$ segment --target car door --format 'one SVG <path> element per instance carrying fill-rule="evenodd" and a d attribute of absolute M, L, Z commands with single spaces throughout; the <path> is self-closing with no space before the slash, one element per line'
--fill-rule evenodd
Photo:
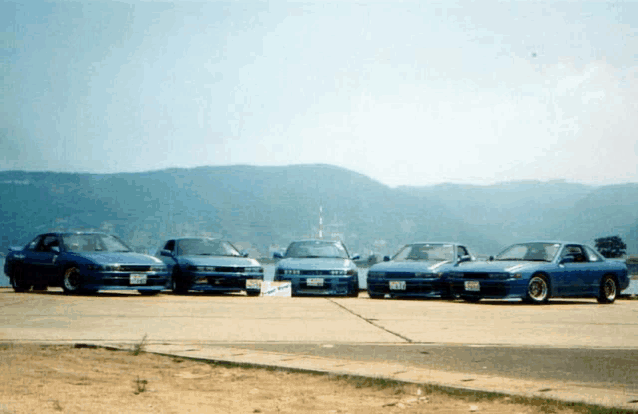
<path fill-rule="evenodd" d="M 590 288 L 591 283 L 588 278 L 589 263 L 582 245 L 570 244 L 565 246 L 561 256 L 558 273 L 555 278 L 557 285 L 558 294 L 562 296 L 575 296 L 587 294 Z M 574 261 L 564 262 L 561 261 L 569 256 Z"/>
<path fill-rule="evenodd" d="M 29 280 L 36 284 L 46 284 L 58 274 L 57 269 L 56 261 L 60 251 L 60 242 L 57 235 L 43 235 L 37 242 L 33 248 L 27 251 L 25 261 L 28 265 Z M 57 251 L 55 251 L 54 247 L 57 247 Z"/>
<path fill-rule="evenodd" d="M 606 271 L 606 267 L 603 258 L 594 251 L 589 246 L 583 246 L 586 256 L 588 265 L 585 274 L 585 280 L 588 286 L 586 294 L 590 294 L 597 295 L 599 291 L 602 278 Z"/>

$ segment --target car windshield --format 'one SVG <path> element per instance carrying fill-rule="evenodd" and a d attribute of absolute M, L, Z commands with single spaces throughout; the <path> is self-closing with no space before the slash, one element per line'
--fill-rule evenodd
<path fill-rule="evenodd" d="M 77 252 L 131 252 L 130 248 L 115 236 L 104 234 L 70 234 L 62 236 L 63 243 L 68 251 Z"/>
<path fill-rule="evenodd" d="M 454 258 L 454 247 L 450 244 L 436 244 L 425 243 L 421 244 L 414 244 L 405 246 L 393 257 L 392 261 L 452 261 Z"/>
<path fill-rule="evenodd" d="M 348 259 L 348 253 L 342 244 L 338 242 L 314 241 L 306 241 L 302 242 L 293 242 L 288 248 L 285 256 L 289 258 L 341 258 Z"/>
<path fill-rule="evenodd" d="M 182 240 L 178 240 L 177 245 L 177 254 L 183 256 L 205 255 L 206 256 L 242 256 L 233 245 L 226 241 L 209 239 L 184 239 Z"/>
<path fill-rule="evenodd" d="M 552 261 L 560 248 L 560 244 L 554 243 L 533 242 L 533 243 L 516 244 L 509 247 L 498 255 L 494 260 L 506 261 L 510 260 L 523 261 Z"/>

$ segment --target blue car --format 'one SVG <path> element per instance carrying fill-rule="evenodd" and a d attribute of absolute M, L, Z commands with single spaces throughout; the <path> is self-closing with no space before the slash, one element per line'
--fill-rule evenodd
<path fill-rule="evenodd" d="M 295 241 L 291 243 L 283 256 L 279 253 L 274 254 L 275 258 L 281 259 L 277 264 L 274 276 L 274 281 L 291 281 L 291 292 L 293 296 L 304 295 L 328 295 L 357 297 L 359 293 L 358 271 L 354 260 L 359 259 L 358 255 L 351 257 L 342 242 L 318 239 Z"/>
<path fill-rule="evenodd" d="M 604 259 L 594 248 L 583 244 L 559 241 L 535 241 L 512 245 L 495 257 L 485 262 L 475 262 L 461 268 L 451 270 L 446 274 L 450 281 L 453 294 L 468 302 L 476 302 L 484 298 L 497 299 L 518 298 L 530 303 L 539 304 L 545 303 L 552 297 L 596 297 L 599 303 L 607 304 L 613 303 L 619 293 L 628 287 L 629 283 L 627 267 L 624 262 Z"/>
<path fill-rule="evenodd" d="M 455 243 L 440 243 L 420 242 L 403 246 L 391 259 L 386 256 L 384 262 L 373 265 L 369 270 L 367 276 L 367 285 L 368 295 L 374 299 L 383 298 L 386 294 L 395 297 L 451 298 L 448 282 L 443 276 L 446 271 L 456 268 L 462 263 L 474 260 L 466 247 Z"/>
<path fill-rule="evenodd" d="M 260 294 L 264 271 L 263 267 L 254 259 L 248 258 L 246 253 L 241 253 L 228 241 L 202 237 L 198 238 L 181 238 L 168 240 L 163 244 L 163 248 L 159 251 L 158 256 L 167 266 L 171 275 L 171 285 L 174 293 L 183 294 L 191 290 L 215 292 L 236 292 L 245 291 L 250 296 L 256 296 Z"/>
<path fill-rule="evenodd" d="M 94 232 L 59 232 L 39 235 L 23 248 L 11 248 L 6 258 L 4 270 L 16 292 L 25 292 L 31 290 L 46 290 L 48 286 L 62 287 L 66 294 L 97 292 L 99 290 L 135 290 L 144 295 L 154 295 L 165 289 L 168 283 L 167 267 L 159 260 L 151 256 L 134 252 L 116 236 Z"/>

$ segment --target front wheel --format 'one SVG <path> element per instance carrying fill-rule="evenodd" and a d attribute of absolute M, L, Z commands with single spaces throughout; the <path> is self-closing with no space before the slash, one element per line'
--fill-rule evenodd
<path fill-rule="evenodd" d="M 76 294 L 81 292 L 81 276 L 80 272 L 78 268 L 73 266 L 66 269 L 63 276 L 63 284 L 62 282 L 63 291 L 67 294 Z"/>
<path fill-rule="evenodd" d="M 28 284 L 25 280 L 23 272 L 21 269 L 16 269 L 13 273 L 11 280 L 11 284 L 15 292 L 20 293 L 29 291 L 32 287 L 32 285 Z"/>
<path fill-rule="evenodd" d="M 618 288 L 616 280 L 613 276 L 607 274 L 602 280 L 600 288 L 599 295 L 597 298 L 598 302 L 602 304 L 610 304 L 614 302 L 617 296 Z"/>
<path fill-rule="evenodd" d="M 174 294 L 180 294 L 180 295 L 188 293 L 188 289 L 177 274 L 173 274 L 171 282 L 171 288 Z"/>
<path fill-rule="evenodd" d="M 533 304 L 543 304 L 548 302 L 550 295 L 549 284 L 548 280 L 545 276 L 541 275 L 533 275 L 528 284 L 526 297 L 526 301 Z"/>

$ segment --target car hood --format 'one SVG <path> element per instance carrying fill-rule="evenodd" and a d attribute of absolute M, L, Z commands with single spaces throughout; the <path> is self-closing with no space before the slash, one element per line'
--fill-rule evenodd
<path fill-rule="evenodd" d="M 293 270 L 310 270 L 333 269 L 356 269 L 356 265 L 350 259 L 330 258 L 289 258 L 280 260 L 276 267 L 279 268 Z"/>
<path fill-rule="evenodd" d="M 159 265 L 164 263 L 155 257 L 144 254 L 132 252 L 84 252 L 82 253 L 72 253 L 72 256 L 86 259 L 98 264 L 124 264 L 147 265 Z"/>
<path fill-rule="evenodd" d="M 472 262 L 464 263 L 462 267 L 455 269 L 455 271 L 470 272 L 516 272 L 523 271 L 531 267 L 536 267 L 549 264 L 551 262 L 529 261 L 490 261 L 484 262 Z"/>
<path fill-rule="evenodd" d="M 180 256 L 176 259 L 180 265 L 207 266 L 232 267 L 251 267 L 260 266 L 260 264 L 254 259 L 236 256 L 237 257 L 219 256 Z"/>
<path fill-rule="evenodd" d="M 435 272 L 440 272 L 454 265 L 448 261 L 443 262 L 439 261 L 404 261 L 398 262 L 390 261 L 388 262 L 378 263 L 369 268 L 369 272 L 377 271 L 380 272 L 418 272 L 422 273 Z"/>

